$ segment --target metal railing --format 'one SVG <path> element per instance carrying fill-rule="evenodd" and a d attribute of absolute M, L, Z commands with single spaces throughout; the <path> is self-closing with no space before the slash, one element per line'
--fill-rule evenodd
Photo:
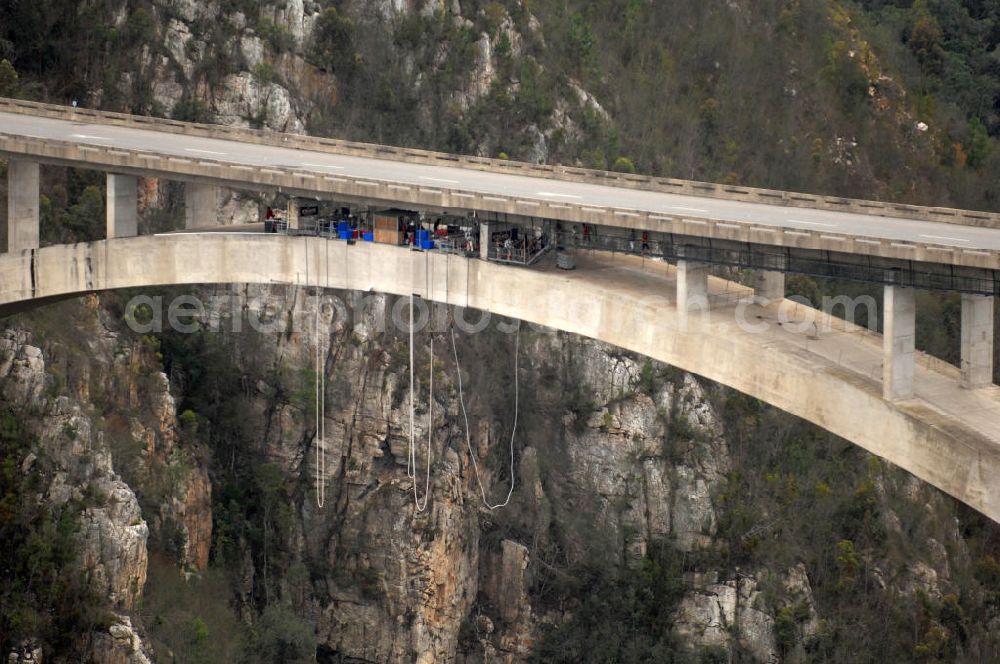
<path fill-rule="evenodd" d="M 648 239 L 610 233 L 591 232 L 588 236 L 570 229 L 557 232 L 557 243 L 580 251 L 592 250 L 648 257 L 669 261 L 688 260 L 743 269 L 768 270 L 836 280 L 894 285 L 926 290 L 991 295 L 1000 295 L 1000 271 L 982 268 L 967 268 L 953 265 L 875 257 L 855 254 L 704 239 L 678 235 L 650 233 Z"/>
<path fill-rule="evenodd" d="M 519 240 L 506 242 L 495 242 L 490 245 L 487 258 L 496 262 L 523 265 L 532 265 L 538 262 L 546 252 L 550 250 L 552 245 L 545 235 L 535 238 L 527 238 L 523 237 Z"/>

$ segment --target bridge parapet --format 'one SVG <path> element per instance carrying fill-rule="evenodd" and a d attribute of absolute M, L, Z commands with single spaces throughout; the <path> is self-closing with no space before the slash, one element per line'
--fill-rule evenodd
<path fill-rule="evenodd" d="M 208 124 L 184 122 L 161 118 L 79 108 L 4 98 L 0 98 L 0 111 L 34 115 L 40 117 L 132 127 L 282 147 L 303 149 L 355 156 L 437 166 L 458 166 L 476 170 L 498 172 L 651 191 L 765 204 L 841 211 L 877 216 L 923 220 L 977 227 L 1000 228 L 1000 213 L 922 206 L 784 191 L 606 171 L 559 165 L 546 165 L 367 143 Z"/>

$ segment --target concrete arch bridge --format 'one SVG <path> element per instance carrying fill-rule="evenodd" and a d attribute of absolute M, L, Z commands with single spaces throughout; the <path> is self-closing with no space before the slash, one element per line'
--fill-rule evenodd
<path fill-rule="evenodd" d="M 420 296 L 436 302 L 479 309 L 603 341 L 711 379 L 797 415 L 895 464 L 1000 522 L 1000 387 L 961 388 L 959 369 L 916 352 L 911 356 L 915 392 L 902 400 L 884 394 L 886 341 L 879 335 L 786 300 L 752 302 L 753 290 L 714 278 L 682 262 L 678 267 L 637 257 L 581 251 L 577 271 L 560 271 L 549 262 L 531 269 L 438 252 L 419 252 L 400 247 L 366 242 L 354 244 L 313 237 L 233 232 L 189 233 L 113 238 L 95 242 L 45 247 L 0 255 L 0 307 L 21 307 L 94 291 L 185 284 L 238 283 L 277 283 Z M 679 305 L 694 289 L 712 306 L 694 309 Z"/>

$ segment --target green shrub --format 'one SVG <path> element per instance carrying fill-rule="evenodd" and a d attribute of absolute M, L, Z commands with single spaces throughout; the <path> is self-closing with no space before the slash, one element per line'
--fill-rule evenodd
<path fill-rule="evenodd" d="M 204 123 L 210 122 L 212 117 L 212 113 L 205 100 L 194 98 L 185 98 L 177 101 L 174 106 L 171 112 L 172 119 L 182 121 Z"/>
<path fill-rule="evenodd" d="M 621 156 L 616 159 L 611 169 L 616 172 L 634 174 L 636 170 L 635 166 L 631 159 Z"/>
<path fill-rule="evenodd" d="M 315 23 L 309 55 L 313 64 L 331 72 L 341 79 L 348 79 L 357 69 L 356 47 L 354 43 L 355 27 L 352 19 L 339 13 L 335 7 L 329 7 L 321 13 Z"/>
<path fill-rule="evenodd" d="M 19 88 L 18 81 L 18 74 L 8 59 L 0 59 L 0 96 L 7 97 L 12 97 L 16 96 Z"/>
<path fill-rule="evenodd" d="M 572 570 L 561 584 L 567 596 L 563 601 L 572 607 L 568 620 L 547 628 L 531 654 L 531 662 L 578 663 L 676 661 L 680 648 L 672 633 L 673 614 L 685 591 L 684 572 L 684 556 L 664 542 L 650 543 L 648 554 L 632 569 L 585 568 Z"/>
<path fill-rule="evenodd" d="M 261 62 L 254 68 L 254 76 L 260 84 L 264 86 L 268 85 L 274 81 L 276 76 L 276 72 L 272 64 L 268 62 Z"/>
<path fill-rule="evenodd" d="M 79 515 L 84 505 L 73 500 L 57 507 L 38 500 L 38 494 L 43 488 L 40 474 L 46 468 L 44 459 L 37 460 L 26 474 L 20 470 L 24 459 L 35 447 L 35 440 L 22 425 L 26 414 L 13 411 L 9 406 L 0 410 L 0 579 L 4 579 L 0 587 L 0 652 L 7 653 L 25 637 L 44 642 L 46 658 L 80 661 L 85 653 L 75 651 L 81 644 L 75 636 L 107 627 L 108 607 L 84 575 L 79 574 L 77 532 Z"/>
<path fill-rule="evenodd" d="M 274 53 L 279 54 L 289 51 L 293 48 L 295 44 L 293 35 L 284 25 L 276 24 L 269 18 L 263 17 L 258 22 L 256 28 L 257 33 L 269 46 Z"/>

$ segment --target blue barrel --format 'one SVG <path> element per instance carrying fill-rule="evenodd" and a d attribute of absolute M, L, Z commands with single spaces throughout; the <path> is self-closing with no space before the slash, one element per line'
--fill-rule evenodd
<path fill-rule="evenodd" d="M 420 242 L 420 248 L 426 250 L 431 250 L 435 248 L 435 243 L 433 240 L 425 239 Z"/>
<path fill-rule="evenodd" d="M 427 230 L 418 230 L 417 235 L 418 241 L 422 247 L 423 243 L 430 240 L 430 232 Z"/>
<path fill-rule="evenodd" d="M 363 233 L 363 241 L 369 242 L 373 242 L 374 240 L 374 233 L 372 232 L 367 232 Z"/>
<path fill-rule="evenodd" d="M 352 239 L 352 233 L 349 228 L 346 230 L 339 230 L 338 235 L 339 239 L 348 240 Z"/>
<path fill-rule="evenodd" d="M 346 221 L 339 221 L 337 224 L 337 229 L 338 233 L 342 233 L 346 231 L 350 231 L 350 226 L 349 222 L 345 220 Z"/>

